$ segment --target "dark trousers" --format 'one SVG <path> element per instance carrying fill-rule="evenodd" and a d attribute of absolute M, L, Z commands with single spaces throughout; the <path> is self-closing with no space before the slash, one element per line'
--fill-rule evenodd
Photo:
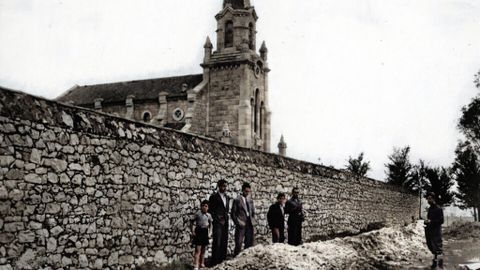
<path fill-rule="evenodd" d="M 242 249 L 242 244 L 244 244 L 244 248 L 246 249 L 252 246 L 253 246 L 254 232 L 253 226 L 251 221 L 249 218 L 247 222 L 246 221 L 246 226 L 242 228 L 243 227 L 236 226 L 235 231 L 235 243 L 234 256 L 238 255 Z"/>
<path fill-rule="evenodd" d="M 442 236 L 441 227 L 436 227 L 430 228 L 432 227 L 426 227 L 425 230 L 426 240 L 428 248 L 435 257 L 442 254 L 443 252 Z"/>
<path fill-rule="evenodd" d="M 272 243 L 284 243 L 285 239 L 284 228 L 278 228 L 279 230 L 279 236 L 275 235 L 272 229 Z"/>
<path fill-rule="evenodd" d="M 302 244 L 302 237 L 301 233 L 302 229 L 302 223 L 301 221 L 289 220 L 288 225 L 288 244 L 292 245 L 297 246 Z"/>
<path fill-rule="evenodd" d="M 223 225 L 217 222 L 213 223 L 213 232 L 212 251 L 211 266 L 217 265 L 225 260 L 227 255 L 228 237 L 228 220 L 225 225 Z"/>

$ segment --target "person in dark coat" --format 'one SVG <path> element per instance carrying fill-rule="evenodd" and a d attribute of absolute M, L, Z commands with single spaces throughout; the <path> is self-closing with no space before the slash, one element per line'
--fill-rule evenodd
<path fill-rule="evenodd" d="M 269 209 L 267 214 L 267 218 L 268 224 L 272 232 L 272 243 L 284 243 L 285 239 L 285 234 L 284 230 L 285 224 L 285 213 L 284 208 L 286 199 L 286 195 L 283 193 L 279 193 L 277 196 L 277 202 L 271 205 Z"/>
<path fill-rule="evenodd" d="M 229 206 L 230 198 L 226 195 L 227 187 L 227 182 L 221 178 L 217 183 L 218 192 L 211 195 L 209 199 L 209 212 L 213 219 L 213 227 L 212 256 L 210 262 L 211 266 L 217 265 L 225 260 L 227 255 L 228 240 L 229 218 Z"/>
<path fill-rule="evenodd" d="M 302 223 L 304 220 L 304 215 L 302 203 L 299 198 L 299 192 L 298 188 L 293 188 L 292 192 L 292 196 L 287 202 L 285 208 L 287 214 L 289 215 L 287 223 L 288 227 L 288 244 L 292 245 L 297 246 L 302 244 Z"/>
<path fill-rule="evenodd" d="M 429 249 L 434 256 L 431 268 L 434 269 L 438 266 L 439 268 L 443 269 L 443 260 L 442 255 L 443 255 L 442 232 L 442 225 L 444 222 L 444 217 L 442 208 L 438 206 L 435 200 L 435 195 L 433 192 L 429 192 L 426 197 L 428 202 L 430 206 L 428 210 L 427 219 L 424 223 L 426 224 L 425 228 L 426 242 Z"/>

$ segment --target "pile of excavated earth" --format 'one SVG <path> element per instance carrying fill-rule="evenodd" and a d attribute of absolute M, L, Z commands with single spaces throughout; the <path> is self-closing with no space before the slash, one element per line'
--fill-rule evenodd
<path fill-rule="evenodd" d="M 424 229 L 422 223 L 418 222 L 401 228 L 385 228 L 355 236 L 317 242 L 307 243 L 297 247 L 282 244 L 268 245 L 258 245 L 246 250 L 233 259 L 218 265 L 213 269 L 282 269 L 286 270 L 350 269 L 398 269 L 421 258 L 425 258 L 429 256 L 424 240 Z"/>

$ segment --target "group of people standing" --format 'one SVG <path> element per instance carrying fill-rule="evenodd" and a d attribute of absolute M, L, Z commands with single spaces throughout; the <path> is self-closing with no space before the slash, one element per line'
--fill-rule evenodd
<path fill-rule="evenodd" d="M 212 227 L 213 231 L 212 236 L 212 254 L 210 263 L 212 267 L 222 262 L 226 259 L 227 255 L 229 228 L 229 219 L 231 218 L 235 226 L 235 234 L 234 239 L 235 245 L 233 257 L 238 255 L 243 248 L 245 249 L 253 246 L 255 236 L 256 214 L 254 203 L 251 196 L 252 190 L 249 183 L 243 183 L 241 193 L 238 197 L 234 199 L 230 207 L 231 198 L 227 194 L 227 183 L 224 179 L 217 181 L 217 191 L 211 195 L 208 201 L 206 200 L 201 203 L 201 210 L 196 213 L 192 222 L 193 245 L 195 246 L 194 269 L 204 266 L 204 253 L 209 243 L 208 238 L 208 228 Z M 277 202 L 271 205 L 268 211 L 267 216 L 268 225 L 271 230 L 273 243 L 284 243 L 285 239 L 285 217 L 288 213 L 288 243 L 292 245 L 300 245 L 302 241 L 301 231 L 304 218 L 302 203 L 299 198 L 299 190 L 293 187 L 292 196 L 287 202 L 286 194 L 280 192 L 277 196 Z"/>

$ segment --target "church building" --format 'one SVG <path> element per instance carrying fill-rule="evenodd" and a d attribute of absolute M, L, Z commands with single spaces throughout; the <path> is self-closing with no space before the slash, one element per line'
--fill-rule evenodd
<path fill-rule="evenodd" d="M 268 101 L 268 76 L 269 70 L 267 58 L 268 51 L 264 41 L 257 52 L 256 30 L 258 17 L 249 0 L 224 0 L 222 10 L 214 17 L 217 21 L 217 34 L 215 50 L 208 36 L 204 46 L 203 73 L 191 75 L 94 85 L 76 86 L 59 97 L 58 101 L 89 108 L 131 119 L 209 137 L 239 146 L 270 152 L 271 114 Z"/>

